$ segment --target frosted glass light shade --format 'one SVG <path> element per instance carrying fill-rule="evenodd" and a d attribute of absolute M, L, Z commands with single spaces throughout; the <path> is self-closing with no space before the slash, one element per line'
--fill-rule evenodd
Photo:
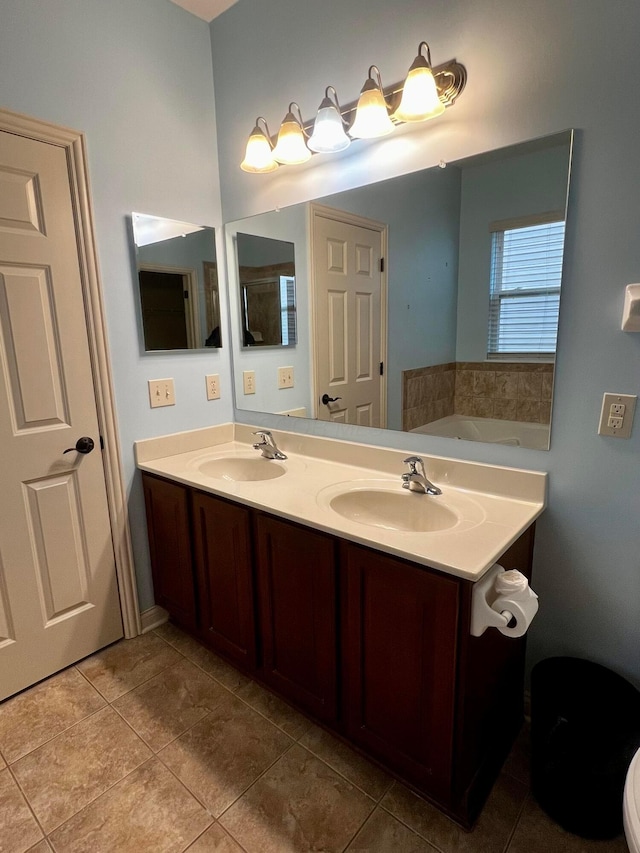
<path fill-rule="evenodd" d="M 395 127 L 389 116 L 386 102 L 381 90 L 370 79 L 362 90 L 356 109 L 356 116 L 349 133 L 352 138 L 374 138 L 391 133 Z"/>
<path fill-rule="evenodd" d="M 276 145 L 272 153 L 275 160 L 282 164 L 289 165 L 297 165 L 308 161 L 312 155 L 305 142 L 304 135 L 301 127 L 290 112 L 285 118 L 280 128 Z"/>
<path fill-rule="evenodd" d="M 435 80 L 431 69 L 426 63 L 410 69 L 404 84 L 401 102 L 394 114 L 394 118 L 403 122 L 420 122 L 440 115 L 445 111 L 445 106 L 439 99 Z"/>
<path fill-rule="evenodd" d="M 260 128 L 256 125 L 249 138 L 246 148 L 245 157 L 240 166 L 243 171 L 254 173 L 262 173 L 271 172 L 277 169 L 279 165 L 274 159 L 270 142 Z"/>
<path fill-rule="evenodd" d="M 313 133 L 307 142 L 308 148 L 317 153 L 333 153 L 346 149 L 352 142 L 345 132 L 342 118 L 334 105 L 325 106 L 321 105 L 315 121 Z"/>

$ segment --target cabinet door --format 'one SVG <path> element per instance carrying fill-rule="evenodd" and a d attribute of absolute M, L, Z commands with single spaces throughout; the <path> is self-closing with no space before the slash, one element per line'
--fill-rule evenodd
<path fill-rule="evenodd" d="M 143 474 L 143 480 L 155 601 L 169 612 L 173 620 L 192 632 L 196 629 L 196 614 L 188 503 L 188 490 L 181 485 Z"/>
<path fill-rule="evenodd" d="M 337 718 L 337 618 L 335 539 L 267 516 L 257 516 L 258 570 L 258 592 L 262 631 L 263 657 L 263 678 L 276 689 L 321 719 L 331 721 Z"/>
<path fill-rule="evenodd" d="M 455 672 L 459 587 L 457 581 L 374 551 L 349 544 L 345 546 L 347 569 L 343 661 L 347 735 L 419 787 L 446 801 L 450 788 L 455 705 Z"/>
<path fill-rule="evenodd" d="M 199 609 L 200 635 L 204 642 L 245 668 L 254 669 L 256 663 L 255 616 L 250 535 L 250 513 L 248 509 L 205 494 L 193 492 L 193 522 L 195 558 L 199 589 Z"/>

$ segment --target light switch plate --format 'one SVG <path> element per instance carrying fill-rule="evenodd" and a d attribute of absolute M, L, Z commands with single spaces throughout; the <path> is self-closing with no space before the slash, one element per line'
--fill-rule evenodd
<path fill-rule="evenodd" d="M 175 397 L 174 380 L 170 378 L 165 379 L 149 380 L 148 383 L 150 404 L 151 408 L 170 406 L 175 405 Z"/>
<path fill-rule="evenodd" d="M 243 390 L 245 395 L 255 394 L 255 371 L 251 370 L 244 370 L 243 373 Z"/>
<path fill-rule="evenodd" d="M 205 375 L 206 384 L 207 400 L 210 401 L 220 399 L 220 389 L 219 374 Z"/>
<path fill-rule="evenodd" d="M 604 393 L 598 434 L 621 438 L 630 438 L 637 396 L 621 394 Z"/>
<path fill-rule="evenodd" d="M 283 389 L 292 388 L 294 385 L 294 370 L 292 366 L 278 368 L 278 389 Z"/>

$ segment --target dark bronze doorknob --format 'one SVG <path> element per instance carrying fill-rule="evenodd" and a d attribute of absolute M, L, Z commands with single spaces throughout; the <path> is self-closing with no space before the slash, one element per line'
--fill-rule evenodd
<path fill-rule="evenodd" d="M 81 454 L 88 454 L 93 450 L 95 445 L 93 439 L 87 436 L 83 436 L 78 439 L 76 443 L 75 447 L 69 448 L 63 451 L 63 455 L 69 452 L 75 451 Z"/>
<path fill-rule="evenodd" d="M 324 405 L 328 405 L 330 403 L 335 402 L 342 399 L 341 397 L 331 397 L 326 393 L 322 395 L 321 401 Z"/>

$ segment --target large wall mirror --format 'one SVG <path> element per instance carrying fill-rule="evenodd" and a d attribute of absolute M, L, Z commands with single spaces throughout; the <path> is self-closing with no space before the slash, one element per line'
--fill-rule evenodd
<path fill-rule="evenodd" d="M 564 238 L 573 133 L 569 131 L 530 141 L 228 224 L 225 228 L 232 324 L 236 404 L 239 409 L 304 416 L 340 422 L 542 449 L 549 446 L 556 340 L 561 293 Z M 294 244 L 298 327 L 297 343 L 283 355 L 244 346 L 237 246 L 238 235 L 253 235 Z M 294 387 L 280 388 L 277 369 L 286 365 L 293 370 Z M 252 395 L 246 394 L 242 378 L 247 369 L 256 374 Z"/>
<path fill-rule="evenodd" d="M 221 332 L 218 275 L 214 228 L 137 213 L 132 213 L 132 228 L 135 247 L 141 321 L 145 351 L 176 351 L 222 347 Z"/>
<path fill-rule="evenodd" d="M 246 347 L 255 346 L 259 347 L 274 346 L 288 347 L 296 345 L 295 256 L 295 248 L 292 242 L 248 234 L 236 233 L 236 249 L 237 271 L 241 303 L 242 343 Z"/>

